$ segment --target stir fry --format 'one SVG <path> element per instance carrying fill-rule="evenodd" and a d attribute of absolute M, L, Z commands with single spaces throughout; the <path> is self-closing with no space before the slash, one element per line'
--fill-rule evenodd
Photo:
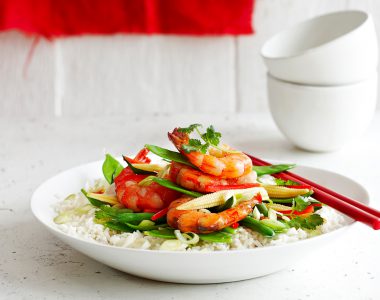
<path fill-rule="evenodd" d="M 294 164 L 283 164 L 268 166 L 254 166 L 246 154 L 220 142 L 222 135 L 210 125 L 203 133 L 201 124 L 193 124 L 185 128 L 176 128 L 167 135 L 177 151 L 168 150 L 155 145 L 146 145 L 134 158 L 123 156 L 126 166 L 107 153 L 102 168 L 104 176 L 110 187 L 89 191 L 81 190 L 91 205 L 96 207 L 95 219 L 97 223 L 118 232 L 129 232 L 140 231 L 146 235 L 168 240 L 162 244 L 162 249 L 170 250 L 180 243 L 195 245 L 201 241 L 221 243 L 230 243 L 237 229 L 241 226 L 270 238 L 293 227 L 297 229 L 314 230 L 325 221 L 317 212 L 323 205 L 313 198 L 313 188 L 288 180 L 282 180 L 278 174 L 294 167 Z M 148 156 L 149 152 L 161 158 L 162 164 L 153 164 Z"/>

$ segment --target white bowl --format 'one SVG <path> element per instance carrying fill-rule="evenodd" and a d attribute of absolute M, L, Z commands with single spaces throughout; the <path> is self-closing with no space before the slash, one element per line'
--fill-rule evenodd
<path fill-rule="evenodd" d="M 301 23 L 276 35 L 266 42 L 262 48 L 261 52 L 270 74 L 277 78 L 290 82 L 313 85 L 338 85 L 354 83 L 365 79 L 376 70 L 378 62 L 378 51 L 377 38 L 372 17 L 363 11 L 341 11 L 317 17 Z"/>
<path fill-rule="evenodd" d="M 356 84 L 332 87 L 326 87 L 299 85 L 286 82 L 276 79 L 268 74 L 267 79 L 268 97 L 270 109 L 273 117 L 280 131 L 295 145 L 306 150 L 320 152 L 337 150 L 350 141 L 362 134 L 368 126 L 375 111 L 377 96 L 377 72 L 368 79 Z"/>
<path fill-rule="evenodd" d="M 287 244 L 246 250 L 211 252 L 181 252 L 131 249 L 105 245 L 99 243 L 81 239 L 71 236 L 59 230 L 53 220 L 55 213 L 53 207 L 59 200 L 56 196 L 64 197 L 69 194 L 79 191 L 87 181 L 102 177 L 101 166 L 103 161 L 99 161 L 71 169 L 61 173 L 44 182 L 33 194 L 31 202 L 31 209 L 38 220 L 53 234 L 77 250 L 100 262 L 125 272 L 147 278 L 164 281 L 184 283 L 212 283 L 236 281 L 262 276 L 281 270 L 323 246 L 331 243 L 344 233 L 350 226 L 345 226 L 337 230 L 309 239 Z M 369 197 L 364 187 L 352 180 L 339 174 L 315 168 L 298 166 L 295 170 L 296 173 L 358 200 L 368 203 Z M 351 220 L 346 224 L 352 224 Z"/>

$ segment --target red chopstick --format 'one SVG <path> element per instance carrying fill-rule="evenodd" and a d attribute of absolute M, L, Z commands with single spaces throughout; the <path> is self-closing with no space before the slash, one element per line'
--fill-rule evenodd
<path fill-rule="evenodd" d="M 278 174 L 273 175 L 279 177 L 282 179 L 295 181 L 300 183 L 300 184 L 313 186 L 314 194 L 315 198 L 321 202 L 326 204 L 332 207 L 354 219 L 358 221 L 362 222 L 376 230 L 380 229 L 380 211 L 372 208 L 358 201 L 349 198 L 302 177 L 290 172 L 286 171 Z M 271 165 L 271 164 L 258 158 L 252 156 L 247 154 L 251 159 L 254 165 L 264 166 Z"/>

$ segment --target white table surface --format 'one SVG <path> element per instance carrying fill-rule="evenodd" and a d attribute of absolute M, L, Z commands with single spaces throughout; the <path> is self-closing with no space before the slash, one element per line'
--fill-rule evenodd
<path fill-rule="evenodd" d="M 176 126 L 198 122 L 215 125 L 224 135 L 224 140 L 236 147 L 264 158 L 270 158 L 325 168 L 349 176 L 363 184 L 370 193 L 373 206 L 380 208 L 380 113 L 377 114 L 367 134 L 360 139 L 336 153 L 320 154 L 304 152 L 293 147 L 278 132 L 269 116 L 255 116 L 249 115 L 227 116 L 187 115 L 142 117 L 75 119 L 34 119 L 26 120 L 0 119 L 0 256 L 0 299 L 7 299 L 160 299 L 362 299 L 380 299 L 380 231 L 374 231 L 359 223 L 347 234 L 308 259 L 294 262 L 293 266 L 273 275 L 240 282 L 209 285 L 192 285 L 170 284 L 142 279 L 114 270 L 91 259 L 72 249 L 50 234 L 32 215 L 29 206 L 30 197 L 34 189 L 42 182 L 58 172 L 86 162 L 102 159 L 104 150 L 117 154 L 135 152 L 146 142 L 169 147 L 165 132 Z"/>

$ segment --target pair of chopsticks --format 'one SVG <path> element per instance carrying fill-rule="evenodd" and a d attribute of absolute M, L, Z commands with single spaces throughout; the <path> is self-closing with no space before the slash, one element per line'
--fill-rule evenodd
<path fill-rule="evenodd" d="M 299 183 L 303 185 L 308 185 L 312 187 L 314 191 L 313 196 L 319 201 L 330 206 L 335 209 L 358 221 L 359 221 L 371 227 L 376 230 L 380 230 L 380 211 L 370 207 L 356 200 L 349 198 L 311 181 L 293 173 L 287 171 L 273 175 L 284 180 L 291 180 Z M 254 165 L 263 166 L 267 166 L 271 164 L 260 159 L 247 154 L 251 159 Z"/>

